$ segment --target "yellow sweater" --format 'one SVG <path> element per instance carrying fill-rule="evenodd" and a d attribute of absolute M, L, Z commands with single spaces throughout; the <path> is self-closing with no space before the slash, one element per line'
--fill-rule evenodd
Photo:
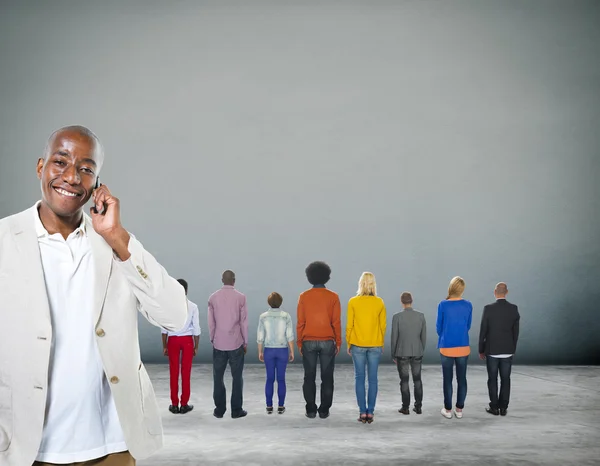
<path fill-rule="evenodd" d="M 387 323 L 386 310 L 384 302 L 380 297 L 372 296 L 355 296 L 349 300 L 348 304 L 346 330 L 346 338 L 348 346 L 352 345 L 366 347 L 383 347 Z"/>

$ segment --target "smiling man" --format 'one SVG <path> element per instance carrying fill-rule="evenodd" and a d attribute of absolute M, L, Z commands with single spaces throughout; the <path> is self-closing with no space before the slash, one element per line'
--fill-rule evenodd
<path fill-rule="evenodd" d="M 137 311 L 155 325 L 175 332 L 184 326 L 187 316 L 187 303 L 184 289 L 121 224 L 119 200 L 97 179 L 105 157 L 97 136 L 82 126 L 69 126 L 53 132 L 37 165 L 37 175 L 41 182 L 42 199 L 26 211 L 0 220 L 0 326 L 4 331 L 0 344 L 0 464 L 8 466 L 64 464 L 90 464 L 106 466 L 134 465 L 136 460 L 150 456 L 162 446 L 162 425 L 151 382 L 141 361 L 137 330 Z M 93 202 L 89 217 L 82 210 L 91 198 Z"/>

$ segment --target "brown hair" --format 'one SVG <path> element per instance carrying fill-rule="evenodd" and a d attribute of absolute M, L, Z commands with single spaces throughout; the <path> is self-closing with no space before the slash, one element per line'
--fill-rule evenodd
<path fill-rule="evenodd" d="M 450 282 L 448 290 L 448 295 L 446 299 L 455 298 L 461 298 L 465 288 L 465 281 L 459 276 L 455 276 Z"/>
<path fill-rule="evenodd" d="M 408 304 L 412 304 L 413 300 L 412 296 L 410 292 L 403 292 L 401 295 L 401 303 L 406 305 Z"/>
<path fill-rule="evenodd" d="M 270 307 L 275 309 L 280 307 L 283 301 L 283 300 L 282 296 L 278 293 L 276 292 L 272 292 L 268 297 L 267 301 Z"/>

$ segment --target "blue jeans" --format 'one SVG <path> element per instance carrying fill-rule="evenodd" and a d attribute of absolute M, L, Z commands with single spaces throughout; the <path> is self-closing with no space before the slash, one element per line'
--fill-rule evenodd
<path fill-rule="evenodd" d="M 267 407 L 273 407 L 274 382 L 277 378 L 278 392 L 278 406 L 283 407 L 285 402 L 286 390 L 285 374 L 289 356 L 289 348 L 264 348 L 264 359 L 266 370 L 266 383 L 265 387 L 266 403 Z"/>
<path fill-rule="evenodd" d="M 375 407 L 378 389 L 378 378 L 377 378 L 379 362 L 382 355 L 382 347 L 361 347 L 352 345 L 350 349 L 354 366 L 355 376 L 355 391 L 360 414 L 373 414 Z M 367 373 L 368 381 L 368 396 L 365 392 L 365 373 Z"/>
<path fill-rule="evenodd" d="M 466 376 L 467 368 L 468 356 L 460 357 L 448 357 L 441 354 L 441 359 L 443 379 L 444 406 L 446 410 L 452 410 L 453 380 L 454 365 L 456 365 L 457 391 L 457 397 L 456 408 L 463 409 L 467 393 L 467 380 Z"/>

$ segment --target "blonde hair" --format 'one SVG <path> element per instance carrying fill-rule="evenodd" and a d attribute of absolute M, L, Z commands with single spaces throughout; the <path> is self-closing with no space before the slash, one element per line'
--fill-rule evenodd
<path fill-rule="evenodd" d="M 463 293 L 465 289 L 465 281 L 459 276 L 455 276 L 450 282 L 448 289 L 448 295 L 446 299 L 455 298 L 461 298 Z"/>
<path fill-rule="evenodd" d="M 363 272 L 359 280 L 357 294 L 359 296 L 377 296 L 376 283 L 375 277 L 373 273 L 369 272 Z"/>

